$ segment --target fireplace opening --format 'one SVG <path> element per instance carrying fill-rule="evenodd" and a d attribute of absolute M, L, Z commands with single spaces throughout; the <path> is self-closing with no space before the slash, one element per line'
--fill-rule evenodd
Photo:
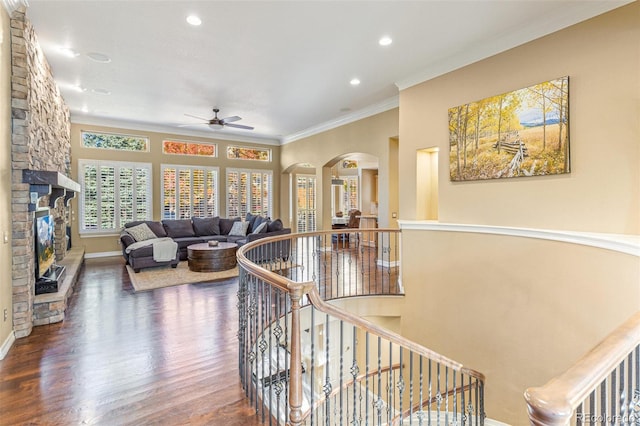
<path fill-rule="evenodd" d="M 54 218 L 49 209 L 35 211 L 34 228 L 35 276 L 36 280 L 35 289 L 35 294 L 53 293 L 58 291 L 58 282 L 61 282 L 64 272 L 64 267 L 55 264 L 56 257 L 55 253 L 54 236 L 54 229 L 55 225 Z"/>

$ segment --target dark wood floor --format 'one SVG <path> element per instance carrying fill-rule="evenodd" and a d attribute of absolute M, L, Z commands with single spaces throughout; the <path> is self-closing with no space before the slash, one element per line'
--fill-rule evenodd
<path fill-rule="evenodd" d="M 83 424 L 118 425 L 164 424 L 169 425 L 259 425 L 252 408 L 244 397 L 237 371 L 237 314 L 236 303 L 237 279 L 206 284 L 184 285 L 135 294 L 121 259 L 87 261 L 70 302 L 64 322 L 47 326 L 36 327 L 31 335 L 16 342 L 0 365 L 0 424 L 78 425 Z"/>

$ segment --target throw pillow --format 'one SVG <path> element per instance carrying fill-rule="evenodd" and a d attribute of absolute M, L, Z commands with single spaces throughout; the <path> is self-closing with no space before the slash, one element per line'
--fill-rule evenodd
<path fill-rule="evenodd" d="M 216 216 L 217 217 L 203 217 L 205 218 L 194 217 L 192 218 L 193 226 L 196 236 L 201 236 L 220 235 L 220 218 Z"/>
<path fill-rule="evenodd" d="M 249 227 L 249 222 L 243 221 L 244 222 L 237 221 L 239 222 L 234 222 L 232 227 L 228 235 L 231 236 L 246 236 L 248 227 Z"/>
<path fill-rule="evenodd" d="M 176 219 L 174 220 L 165 220 L 162 222 L 168 236 L 172 238 L 189 237 L 196 236 L 190 219 Z"/>
<path fill-rule="evenodd" d="M 120 239 L 121 243 L 124 247 L 127 247 L 137 241 L 126 231 L 122 231 L 120 235 Z"/>
<path fill-rule="evenodd" d="M 259 216 L 253 214 L 248 212 L 246 215 L 245 220 L 246 221 L 249 223 L 248 232 L 252 232 L 253 227 L 255 226 L 255 222 L 256 220 Z"/>
<path fill-rule="evenodd" d="M 276 219 L 268 224 L 268 232 L 273 232 L 282 230 L 284 227 L 282 222 L 280 219 Z"/>
<path fill-rule="evenodd" d="M 128 228 L 127 231 L 136 241 L 142 241 L 157 238 L 156 236 L 146 223 L 142 223 L 142 224 Z"/>
<path fill-rule="evenodd" d="M 248 233 L 253 233 L 256 229 L 262 222 L 266 222 L 265 218 L 261 216 L 254 216 L 252 221 L 250 223 Z"/>
<path fill-rule="evenodd" d="M 235 217 L 237 218 L 220 218 L 220 225 L 219 223 L 220 231 L 220 235 L 228 235 L 234 223 L 241 220 L 239 217 Z"/>
<path fill-rule="evenodd" d="M 264 232 L 262 231 L 267 229 L 267 221 L 263 222 L 256 227 L 255 228 L 252 232 L 254 234 L 258 234 Z"/>
<path fill-rule="evenodd" d="M 156 221 L 134 221 L 125 224 L 125 230 L 131 227 L 136 226 L 142 223 L 146 223 L 158 238 L 165 237 L 167 236 L 166 232 L 163 226 L 160 222 Z"/>

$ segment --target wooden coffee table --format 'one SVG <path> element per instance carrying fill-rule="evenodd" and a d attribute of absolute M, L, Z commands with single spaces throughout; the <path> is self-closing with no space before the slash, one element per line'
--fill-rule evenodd
<path fill-rule="evenodd" d="M 226 270 L 234 268 L 237 264 L 236 253 L 238 245 L 234 243 L 221 242 L 216 246 L 211 246 L 207 243 L 200 243 L 187 246 L 188 262 L 188 266 L 191 271 L 198 272 L 214 272 Z"/>

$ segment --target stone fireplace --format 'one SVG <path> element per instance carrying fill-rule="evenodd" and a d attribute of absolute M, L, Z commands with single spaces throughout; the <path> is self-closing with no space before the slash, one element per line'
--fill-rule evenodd
<path fill-rule="evenodd" d="M 20 338 L 30 334 L 33 326 L 63 320 L 67 294 L 54 300 L 35 296 L 34 211 L 39 208 L 47 208 L 54 217 L 56 232 L 56 259 L 63 262 L 67 256 L 66 230 L 68 225 L 68 203 L 73 193 L 79 191 L 79 185 L 69 179 L 71 175 L 70 113 L 53 78 L 49 65 L 39 45 L 34 31 L 23 8 L 11 14 L 12 105 L 12 253 L 13 319 L 15 337 Z M 39 182 L 32 179 L 34 172 L 48 174 L 55 182 Z M 73 183 L 70 189 L 68 181 Z"/>

